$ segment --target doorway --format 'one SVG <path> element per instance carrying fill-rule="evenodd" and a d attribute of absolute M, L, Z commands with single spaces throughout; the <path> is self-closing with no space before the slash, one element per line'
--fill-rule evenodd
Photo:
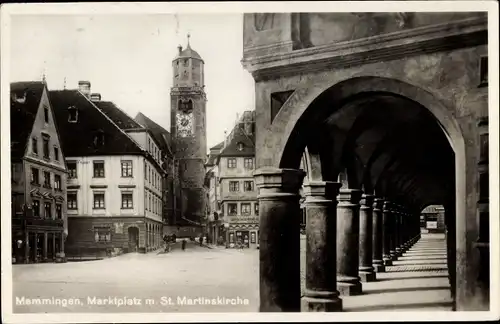
<path fill-rule="evenodd" d="M 139 231 L 137 227 L 129 227 L 128 230 L 128 238 L 129 252 L 137 252 L 138 250 Z"/>

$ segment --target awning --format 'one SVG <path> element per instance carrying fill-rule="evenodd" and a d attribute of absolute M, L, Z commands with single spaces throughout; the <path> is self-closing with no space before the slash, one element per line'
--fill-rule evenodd
<path fill-rule="evenodd" d="M 54 199 L 54 196 L 49 192 L 45 192 L 41 195 L 45 198 L 50 199 Z"/>
<path fill-rule="evenodd" d="M 30 195 L 34 197 L 42 197 L 42 196 L 37 188 L 33 188 L 35 189 L 30 190 Z"/>
<path fill-rule="evenodd" d="M 54 200 L 62 202 L 65 200 L 63 196 L 57 195 L 58 196 L 54 196 Z"/>

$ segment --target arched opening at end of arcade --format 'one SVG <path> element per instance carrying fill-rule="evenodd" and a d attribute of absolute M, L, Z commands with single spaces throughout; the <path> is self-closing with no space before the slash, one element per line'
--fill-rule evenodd
<path fill-rule="evenodd" d="M 386 87 L 372 87 L 338 84 L 325 91 L 311 102 L 297 120 L 287 139 L 279 161 L 279 168 L 262 168 L 255 175 L 260 191 L 261 219 L 260 274 L 261 311 L 301 311 L 341 311 L 346 309 L 343 299 L 363 295 L 365 283 L 374 282 L 391 267 L 407 263 L 409 254 L 418 258 L 420 252 L 443 258 L 432 262 L 442 262 L 449 287 L 450 310 L 456 297 L 457 273 L 464 267 L 457 262 L 457 224 L 464 219 L 462 170 L 458 156 L 464 155 L 459 133 L 451 127 L 452 123 L 432 101 L 411 91 L 406 95 L 399 87 L 396 92 Z M 305 254 L 301 261 L 299 231 L 301 214 L 305 214 L 305 238 L 302 243 Z M 299 283 L 301 262 L 304 269 L 302 288 Z"/>

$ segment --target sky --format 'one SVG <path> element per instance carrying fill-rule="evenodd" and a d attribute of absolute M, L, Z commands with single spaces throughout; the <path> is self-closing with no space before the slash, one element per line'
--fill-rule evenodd
<path fill-rule="evenodd" d="M 73 15 L 16 15 L 11 18 L 11 82 L 20 81 L 40 80 L 45 76 L 49 90 L 63 89 L 65 84 L 67 89 L 76 89 L 80 80 L 91 81 L 91 92 L 100 93 L 103 100 L 112 101 L 133 118 L 140 111 L 165 128 L 170 131 L 170 89 L 172 85 L 172 61 L 178 50 L 178 45 L 187 46 L 187 33 L 191 33 L 190 46 L 199 53 L 205 62 L 205 88 L 207 95 L 207 144 L 209 148 L 224 140 L 224 131 L 230 132 L 238 115 L 244 111 L 254 109 L 254 82 L 250 74 L 244 70 L 240 62 L 242 58 L 243 14 L 231 13 L 214 14 L 171 14 Z"/>

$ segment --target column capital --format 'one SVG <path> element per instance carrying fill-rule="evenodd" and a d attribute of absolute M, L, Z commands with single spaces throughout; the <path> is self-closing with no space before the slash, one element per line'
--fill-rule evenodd
<path fill-rule="evenodd" d="M 360 202 L 361 208 L 362 209 L 372 209 L 374 204 L 375 196 L 371 194 L 362 194 Z"/>
<path fill-rule="evenodd" d="M 362 195 L 362 191 L 358 189 L 341 189 L 340 188 L 338 197 L 337 197 L 339 205 L 346 206 L 359 204 Z"/>
<path fill-rule="evenodd" d="M 313 197 L 321 198 L 327 200 L 334 200 L 338 194 L 339 190 L 342 185 L 341 183 L 329 181 L 310 181 L 306 183 L 305 182 L 304 186 L 304 194 L 306 197 L 306 201 Z"/>
<path fill-rule="evenodd" d="M 377 197 L 374 198 L 373 206 L 373 210 L 382 211 L 384 203 L 385 202 L 383 198 Z"/>
<path fill-rule="evenodd" d="M 383 211 L 386 212 L 392 212 L 392 207 L 393 203 L 387 200 L 385 200 L 383 204 Z"/>
<path fill-rule="evenodd" d="M 305 174 L 304 170 L 292 169 L 283 169 L 271 167 L 264 167 L 254 171 L 253 177 L 254 176 L 256 187 L 259 188 L 259 198 L 266 198 L 288 196 L 298 196 L 298 193 L 303 181 Z"/>

